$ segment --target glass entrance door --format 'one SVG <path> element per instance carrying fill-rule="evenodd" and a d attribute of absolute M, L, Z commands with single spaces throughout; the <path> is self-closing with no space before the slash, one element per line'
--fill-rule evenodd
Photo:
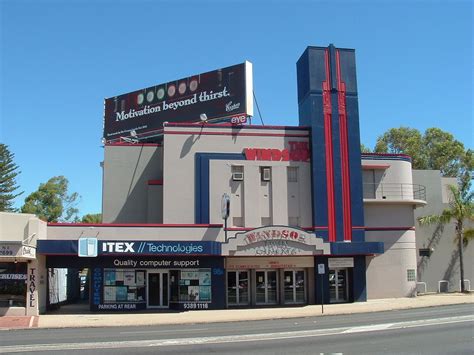
<path fill-rule="evenodd" d="M 249 271 L 227 271 L 227 299 L 228 305 L 241 305 L 249 303 Z"/>
<path fill-rule="evenodd" d="M 343 302 L 348 302 L 348 296 L 347 273 L 347 269 L 334 269 L 329 271 L 329 278 L 330 300 L 332 303 Z"/>
<path fill-rule="evenodd" d="M 284 303 L 305 303 L 305 274 L 304 270 L 284 270 Z"/>
<path fill-rule="evenodd" d="M 148 293 L 147 306 L 150 308 L 168 308 L 169 302 L 169 294 L 168 271 L 152 271 L 148 273 L 148 281 L 147 279 Z"/>
<path fill-rule="evenodd" d="M 277 270 L 256 270 L 256 304 L 276 304 L 278 301 L 277 294 L 278 296 L 277 274 Z"/>

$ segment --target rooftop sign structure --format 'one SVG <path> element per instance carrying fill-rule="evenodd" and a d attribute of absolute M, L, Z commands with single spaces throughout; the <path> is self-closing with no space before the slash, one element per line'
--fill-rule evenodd
<path fill-rule="evenodd" d="M 220 121 L 234 117 L 253 116 L 253 96 L 252 63 L 246 61 L 244 63 L 176 80 L 106 99 L 104 111 L 104 138 L 106 142 L 114 141 L 122 137 L 144 138 L 156 135 L 162 131 L 164 122 L 202 122 L 202 117 L 206 117 L 206 121 Z"/>

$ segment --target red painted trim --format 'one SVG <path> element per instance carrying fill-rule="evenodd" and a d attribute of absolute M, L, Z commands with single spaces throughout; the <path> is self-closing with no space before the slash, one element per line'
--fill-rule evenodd
<path fill-rule="evenodd" d="M 230 227 L 226 229 L 228 230 L 226 231 L 231 231 L 240 232 L 240 231 L 244 232 L 253 230 L 259 228 L 263 228 L 261 227 L 244 228 L 242 227 Z M 313 229 L 313 227 L 302 227 L 284 226 L 286 227 L 300 229 L 307 231 L 312 231 Z M 281 227 L 279 224 L 278 227 Z"/>
<path fill-rule="evenodd" d="M 393 227 L 377 227 L 357 226 L 353 226 L 352 229 L 360 230 L 373 231 L 388 231 L 407 230 L 415 230 L 415 227 L 411 226 Z"/>
<path fill-rule="evenodd" d="M 412 158 L 408 155 L 404 154 L 384 153 L 376 153 L 370 152 L 372 153 L 363 153 L 360 155 L 365 156 L 379 156 L 396 157 L 406 157 L 411 159 Z"/>
<path fill-rule="evenodd" d="M 374 256 L 379 254 L 374 254 L 370 253 L 368 254 L 336 254 L 338 255 L 330 254 L 324 254 L 318 255 L 315 257 L 321 256 L 325 256 L 334 258 L 345 257 L 349 257 L 366 256 Z"/>
<path fill-rule="evenodd" d="M 338 92 L 338 107 L 340 131 L 340 142 L 341 164 L 342 192 L 343 224 L 343 231 L 344 241 L 352 241 L 352 232 L 351 199 L 350 180 L 348 142 L 347 122 L 346 99 L 346 87 L 341 78 L 340 55 L 339 50 L 336 50 L 336 69 Z"/>
<path fill-rule="evenodd" d="M 149 180 L 148 183 L 148 185 L 163 185 L 163 180 Z"/>
<path fill-rule="evenodd" d="M 167 123 L 165 127 L 185 127 L 194 128 L 198 127 L 211 128 L 232 128 L 236 130 L 247 129 L 266 129 L 270 130 L 274 129 L 283 130 L 308 130 L 311 128 L 307 126 L 283 126 L 271 125 L 267 126 L 257 125 L 234 125 L 230 123 L 199 123 L 193 124 L 185 123 L 171 122 Z"/>
<path fill-rule="evenodd" d="M 118 142 L 108 142 L 104 145 L 107 146 L 147 146 L 159 147 L 163 146 L 161 144 L 149 143 L 136 143 Z"/>
<path fill-rule="evenodd" d="M 367 170 L 374 169 L 385 170 L 389 168 L 391 166 L 388 164 L 381 164 L 379 165 L 362 165 L 362 169 Z"/>
<path fill-rule="evenodd" d="M 116 253 L 110 253 L 106 254 L 101 254 L 100 257 L 107 257 L 128 256 L 180 256 L 207 256 L 220 257 L 224 257 L 223 255 L 209 254 L 150 254 L 136 254 Z M 41 255 L 56 256 L 74 256 L 78 257 L 78 254 L 70 253 L 62 253 L 60 254 L 56 253 L 37 253 Z"/>
<path fill-rule="evenodd" d="M 336 241 L 335 203 L 334 190 L 334 177 L 333 154 L 332 131 L 332 107 L 331 103 L 330 80 L 329 53 L 327 49 L 325 51 L 325 57 L 326 79 L 322 84 L 323 94 L 323 104 L 324 124 L 326 151 L 326 171 L 327 193 L 328 214 L 329 240 L 331 243 Z"/>
<path fill-rule="evenodd" d="M 300 134 L 278 133 L 256 133 L 234 132 L 210 132 L 192 131 L 194 132 L 188 131 L 165 131 L 165 134 L 180 135 L 187 135 L 191 134 L 202 135 L 211 135 L 234 136 L 245 136 L 268 137 L 296 137 L 309 138 L 309 133 L 304 134 Z"/>
<path fill-rule="evenodd" d="M 52 222 L 48 223 L 48 227 L 143 227 L 148 228 L 146 227 L 155 228 L 159 227 L 166 228 L 222 228 L 224 224 L 142 224 L 138 223 L 134 224 L 133 223 L 129 224 L 123 224 L 105 223 L 101 224 L 87 223 L 55 223 Z"/>
<path fill-rule="evenodd" d="M 413 227 L 365 227 L 365 230 L 368 231 L 400 231 L 415 230 L 415 227 L 411 226 Z"/>

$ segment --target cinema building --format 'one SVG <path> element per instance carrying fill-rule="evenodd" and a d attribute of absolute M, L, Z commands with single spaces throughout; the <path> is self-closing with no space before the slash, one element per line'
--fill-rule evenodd
<path fill-rule="evenodd" d="M 425 204 L 424 187 L 413 184 L 410 158 L 403 155 L 361 154 L 354 50 L 331 47 L 308 47 L 297 63 L 298 81 L 299 126 L 259 126 L 247 124 L 216 123 L 210 120 L 195 123 L 164 119 L 160 123 L 160 134 L 155 137 L 135 131 L 122 139 L 111 139 L 105 134 L 103 174 L 102 224 L 48 224 L 46 237 L 38 241 L 38 254 L 45 258 L 45 268 L 87 269 L 89 274 L 89 298 L 91 311 L 126 311 L 144 309 L 217 309 L 237 307 L 258 307 L 365 301 L 372 298 L 403 297 L 414 296 L 416 289 L 416 253 L 414 209 Z M 238 86 L 224 68 L 216 81 L 220 94 L 223 107 L 235 107 L 243 103 L 232 96 Z M 205 83 L 204 76 L 176 82 L 175 89 L 183 93 Z M 159 86 L 133 93 L 138 102 L 161 96 Z M 116 113 L 122 109 L 128 102 L 113 98 Z M 171 97 L 169 82 L 163 94 Z M 200 97 L 189 94 L 187 103 Z M 120 124 L 131 124 L 133 116 Z"/>

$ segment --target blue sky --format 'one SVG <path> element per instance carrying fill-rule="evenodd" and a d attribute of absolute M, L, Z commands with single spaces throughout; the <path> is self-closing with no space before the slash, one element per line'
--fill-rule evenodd
<path fill-rule="evenodd" d="M 473 9 L 471 1 L 135 1 L 44 1 L 0 0 L 1 25 L 0 126 L 0 141 L 10 147 L 21 170 L 18 183 L 25 192 L 15 203 L 19 208 L 26 196 L 51 177 L 62 174 L 70 180 L 70 191 L 77 191 L 82 197 L 79 207 L 81 214 L 101 212 L 101 163 L 103 158 L 102 133 L 103 99 L 142 88 L 249 60 L 253 63 L 255 92 L 265 125 L 297 125 L 296 61 L 308 45 L 325 46 L 332 42 L 338 47 L 356 48 L 361 135 L 361 142 L 373 149 L 377 137 L 392 127 L 409 126 L 423 131 L 430 127 L 437 127 L 450 132 L 467 147 L 473 148 L 473 59 L 472 55 Z"/>

